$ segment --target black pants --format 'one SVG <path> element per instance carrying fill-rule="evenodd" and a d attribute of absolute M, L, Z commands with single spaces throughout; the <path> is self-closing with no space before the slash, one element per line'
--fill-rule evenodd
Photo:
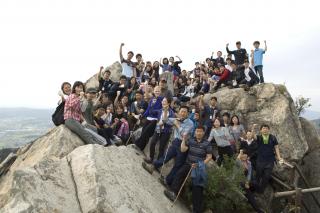
<path fill-rule="evenodd" d="M 232 148 L 230 144 L 229 146 L 221 147 L 218 146 L 218 153 L 219 157 L 217 161 L 218 166 L 221 166 L 222 162 L 224 158 L 223 156 L 226 155 L 228 155 L 228 157 L 232 157 L 234 153 Z"/>
<path fill-rule="evenodd" d="M 150 159 L 153 160 L 154 158 L 155 152 L 155 148 L 158 141 L 160 141 L 159 147 L 159 151 L 157 159 L 159 159 L 164 156 L 164 154 L 165 148 L 167 144 L 170 137 L 170 133 L 157 133 L 155 132 L 152 137 L 151 139 L 150 150 Z"/>
<path fill-rule="evenodd" d="M 147 120 L 143 127 L 141 135 L 139 139 L 135 141 L 135 143 L 141 150 L 145 150 L 144 149 L 148 142 L 150 138 L 154 133 L 156 126 L 157 120 L 153 120 L 151 121 Z"/>
<path fill-rule="evenodd" d="M 111 142 L 110 139 L 113 139 L 113 129 L 111 128 L 99 128 L 101 129 L 96 129 L 98 130 L 98 134 L 105 138 L 109 146 L 110 144 L 111 146 Z"/>
<path fill-rule="evenodd" d="M 256 179 L 258 187 L 258 192 L 263 193 L 268 184 L 271 177 L 273 168 L 274 166 L 274 162 L 267 162 L 257 161 L 256 175 Z"/>
<path fill-rule="evenodd" d="M 199 186 L 196 186 L 192 185 L 192 199 L 193 209 L 193 213 L 202 213 L 203 211 L 203 198 L 204 200 L 203 191 L 203 187 Z"/>
<path fill-rule="evenodd" d="M 262 212 L 258 205 L 256 200 L 255 199 L 253 192 L 252 193 L 251 188 L 247 189 L 248 188 L 245 188 L 244 184 L 241 184 L 241 186 L 243 190 L 246 193 L 244 194 L 245 196 L 248 200 L 248 202 L 256 212 L 260 213 Z"/>
<path fill-rule="evenodd" d="M 171 188 L 176 195 L 177 195 L 181 187 L 191 168 L 191 165 L 188 163 L 184 163 L 186 164 L 182 165 L 176 175 L 171 186 Z M 196 186 L 192 185 L 192 196 L 193 212 L 196 213 L 202 213 L 203 197 L 203 187 L 199 186 Z"/>

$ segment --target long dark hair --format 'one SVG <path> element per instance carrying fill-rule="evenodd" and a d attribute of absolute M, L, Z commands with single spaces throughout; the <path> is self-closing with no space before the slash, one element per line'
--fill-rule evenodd
<path fill-rule="evenodd" d="M 72 92 L 73 94 L 76 93 L 75 89 L 77 88 L 75 87 L 82 86 L 83 88 L 83 90 L 85 90 L 85 86 L 81 81 L 77 81 L 73 84 L 72 88 Z"/>
<path fill-rule="evenodd" d="M 238 125 L 240 125 L 240 120 L 238 116 L 237 115 L 233 115 L 230 120 L 230 125 L 233 126 L 235 125 L 232 120 L 234 119 L 232 118 L 237 118 L 238 122 L 237 126 Z"/>

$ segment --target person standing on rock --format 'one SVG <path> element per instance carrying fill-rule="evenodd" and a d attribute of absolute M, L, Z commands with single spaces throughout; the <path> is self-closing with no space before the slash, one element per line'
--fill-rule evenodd
<path fill-rule="evenodd" d="M 223 123 L 218 119 L 220 118 L 215 118 L 213 122 L 213 126 L 208 139 L 210 142 L 214 139 L 215 143 L 216 142 L 218 149 L 218 153 L 219 157 L 217 161 L 217 163 L 220 167 L 224 159 L 224 155 L 228 155 L 228 157 L 232 157 L 234 153 L 230 141 L 234 140 L 233 139 L 232 136 L 231 136 L 228 128 L 227 127 L 223 127 L 221 123 Z"/>
<path fill-rule="evenodd" d="M 267 124 L 263 124 L 262 126 L 261 124 L 260 131 L 261 135 L 257 135 L 257 160 L 256 177 L 258 188 L 257 192 L 259 193 L 263 193 L 268 184 L 271 177 L 274 165 L 276 158 L 281 163 L 284 161 L 281 157 L 277 139 L 274 135 L 270 134 L 270 128 Z"/>
<path fill-rule="evenodd" d="M 259 41 L 255 41 L 253 44 L 255 48 L 252 52 L 253 52 L 252 56 L 250 57 L 253 57 L 253 65 L 257 75 L 259 75 L 260 81 L 260 83 L 264 83 L 263 70 L 263 62 L 262 64 L 263 59 L 263 55 L 267 50 L 267 46 L 266 41 L 264 41 L 265 47 L 264 49 L 259 48 L 260 44 L 260 42 Z"/>
<path fill-rule="evenodd" d="M 188 176 L 192 168 L 192 195 L 193 213 L 199 213 L 203 212 L 203 191 L 206 184 L 206 166 L 208 162 L 212 159 L 212 147 L 210 142 L 204 139 L 205 132 L 203 126 L 198 126 L 195 132 L 195 137 L 188 140 L 186 135 L 183 137 L 180 148 L 182 153 L 186 153 L 188 151 L 186 162 L 180 167 L 175 176 L 171 185 L 171 190 L 165 190 L 164 193 L 171 201 L 175 200 L 178 193 L 183 184 L 184 181 Z"/>
<path fill-rule="evenodd" d="M 226 46 L 226 50 L 228 54 L 233 54 L 235 58 L 235 62 L 239 67 L 239 65 L 243 65 L 246 58 L 247 59 L 248 59 L 248 55 L 246 49 L 242 48 L 241 47 L 241 43 L 242 42 L 238 41 L 236 43 L 237 50 L 230 51 L 229 48 L 229 42 Z"/>
<path fill-rule="evenodd" d="M 120 59 L 122 67 L 122 74 L 126 76 L 128 80 L 133 76 L 136 77 L 135 68 L 135 64 L 136 63 L 132 62 L 132 59 L 134 55 L 135 54 L 131 51 L 130 50 L 127 54 L 127 59 L 124 59 L 122 51 L 122 49 L 124 45 L 124 43 L 121 43 L 120 48 L 119 55 L 120 53 Z"/>
<path fill-rule="evenodd" d="M 141 150 L 143 151 L 148 142 L 150 138 L 154 133 L 156 126 L 158 118 L 158 114 L 159 114 L 162 108 L 162 103 L 161 103 L 163 98 L 164 97 L 160 96 L 161 92 L 160 88 L 161 87 L 157 86 L 154 89 L 154 96 L 150 101 L 148 105 L 148 107 L 146 111 L 143 115 L 147 120 L 144 126 L 143 127 L 141 135 L 135 142 L 136 146 Z"/>
<path fill-rule="evenodd" d="M 65 126 L 69 128 L 70 130 L 76 134 L 83 140 L 85 144 L 96 144 L 107 145 L 106 141 L 103 137 L 99 138 L 100 137 L 98 134 L 96 135 L 91 132 L 86 130 L 86 128 L 80 123 L 85 120 L 82 114 L 80 102 L 80 94 L 83 93 L 84 88 L 84 84 L 80 81 L 76 81 L 73 86 L 72 89 L 72 94 L 67 98 L 64 109 L 64 114 Z"/>
<path fill-rule="evenodd" d="M 165 148 L 170 138 L 171 133 L 172 129 L 172 123 L 170 123 L 169 119 L 171 119 L 175 117 L 174 111 L 170 108 L 170 102 L 167 98 L 163 98 L 162 103 L 162 108 L 159 114 L 156 130 L 153 135 L 151 139 L 150 146 L 150 157 L 145 157 L 144 161 L 150 164 L 153 163 L 155 152 L 156 145 L 160 140 L 159 148 L 158 159 L 162 158 L 164 156 Z"/>
<path fill-rule="evenodd" d="M 103 93 L 109 94 L 109 92 L 113 84 L 113 82 L 110 78 L 111 74 L 111 71 L 109 70 L 104 71 L 103 75 L 103 79 L 101 76 L 103 68 L 102 66 L 98 75 L 99 81 L 99 91 L 101 91 Z"/>
<path fill-rule="evenodd" d="M 166 185 L 171 185 L 176 173 L 179 169 L 185 162 L 186 158 L 186 153 L 182 153 L 180 149 L 183 134 L 184 135 L 191 136 L 193 128 L 193 122 L 188 118 L 188 114 L 189 108 L 186 106 L 181 106 L 179 112 L 179 117 L 171 120 L 173 124 L 174 130 L 174 139 L 163 157 L 155 161 L 154 161 L 152 165 L 148 165 L 143 162 L 142 165 L 149 173 L 153 173 L 154 169 L 158 169 L 166 163 L 175 157 L 175 163 L 173 167 L 170 172 L 165 179 L 160 180 Z"/>

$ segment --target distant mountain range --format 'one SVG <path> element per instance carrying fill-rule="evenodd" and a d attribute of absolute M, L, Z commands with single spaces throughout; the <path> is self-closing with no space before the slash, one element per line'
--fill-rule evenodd
<path fill-rule="evenodd" d="M 51 116 L 54 110 L 55 109 L 40 109 L 18 108 L 0 108 L 0 148 L 11 148 L 18 147 L 34 140 L 46 133 L 53 125 L 51 120 Z"/>
<path fill-rule="evenodd" d="M 307 110 L 303 113 L 302 113 L 301 117 L 303 117 L 309 120 L 313 120 L 320 119 L 320 112 L 317 111 Z"/>

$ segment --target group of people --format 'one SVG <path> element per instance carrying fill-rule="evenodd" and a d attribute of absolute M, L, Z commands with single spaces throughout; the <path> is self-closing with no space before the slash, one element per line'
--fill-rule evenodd
<path fill-rule="evenodd" d="M 181 69 L 182 59 L 172 57 L 153 62 L 144 61 L 141 54 L 136 54 L 136 61 L 133 61 L 134 53 L 129 51 L 126 58 L 123 57 L 123 43 L 120 47 L 120 59 L 122 66 L 122 76 L 116 81 L 111 80 L 111 71 L 101 66 L 98 73 L 99 79 L 99 88 L 86 88 L 82 82 L 78 81 L 72 85 L 65 81 L 61 87 L 59 104 L 64 104 L 64 124 L 87 144 L 94 143 L 106 146 L 115 145 L 126 145 L 132 142 L 136 148 L 143 151 L 149 142 L 149 156 L 145 157 L 142 167 L 152 174 L 154 170 L 161 172 L 160 180 L 167 188 L 164 193 L 171 201 L 175 200 L 186 178 L 191 174 L 192 182 L 193 212 L 203 212 L 203 191 L 206 185 L 206 165 L 213 159 L 219 166 L 223 166 L 225 156 L 237 158 L 237 165 L 242 168 L 247 176 L 247 180 L 242 186 L 250 204 L 258 212 L 262 212 L 256 204 L 252 191 L 263 192 L 269 181 L 276 159 L 282 161 L 276 137 L 270 133 L 270 127 L 265 124 L 261 125 L 259 134 L 257 134 L 257 124 L 253 125 L 247 131 L 237 115 L 231 115 L 218 107 L 218 99 L 213 96 L 207 104 L 204 100 L 204 93 L 213 92 L 224 86 L 231 88 L 240 87 L 247 89 L 256 84 L 264 83 L 262 58 L 267 48 L 265 41 L 265 49 L 259 48 L 260 42 L 256 40 L 253 44 L 255 48 L 249 57 L 246 50 L 241 47 L 241 42 L 236 42 L 237 50 L 230 51 L 227 44 L 227 58 L 222 57 L 222 52 L 218 51 L 216 59 L 213 54 L 202 63 L 196 62 L 195 68 L 190 71 Z M 163 176 L 162 167 L 172 159 L 176 159 L 168 176 Z M 132 133 L 141 130 L 141 136 L 132 141 Z M 163 73 L 172 73 L 172 82 L 168 82 L 168 78 L 163 78 Z M 173 84 L 173 88 L 168 88 L 168 84 Z M 156 146 L 159 142 L 159 148 L 156 153 Z"/>

